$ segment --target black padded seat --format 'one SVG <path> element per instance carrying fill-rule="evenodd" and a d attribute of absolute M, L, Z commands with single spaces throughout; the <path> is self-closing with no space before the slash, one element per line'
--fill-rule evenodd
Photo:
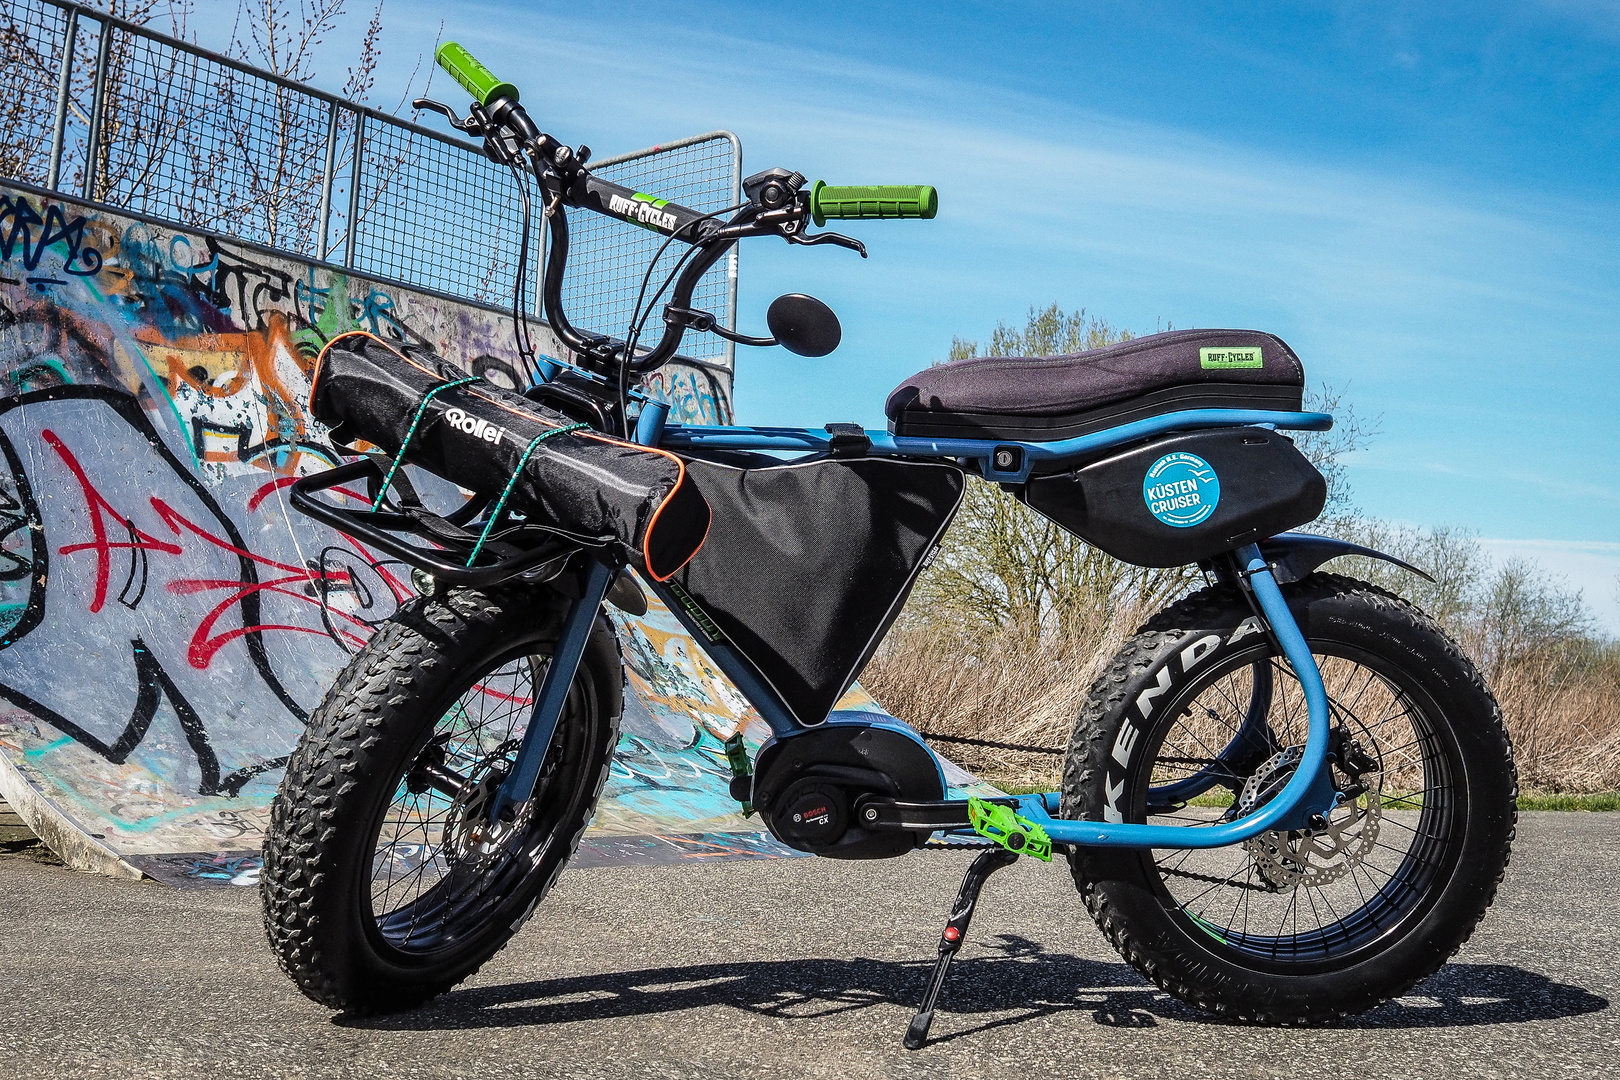
<path fill-rule="evenodd" d="M 1071 438 L 1166 412 L 1205 408 L 1229 408 L 1298 411 L 1302 406 L 1304 379 L 1301 361 L 1282 339 L 1256 330 L 1173 330 L 1071 355 L 1047 357 L 992 357 L 961 360 L 935 365 L 910 377 L 889 395 L 885 408 L 895 434 L 919 437 L 1043 441 Z"/>

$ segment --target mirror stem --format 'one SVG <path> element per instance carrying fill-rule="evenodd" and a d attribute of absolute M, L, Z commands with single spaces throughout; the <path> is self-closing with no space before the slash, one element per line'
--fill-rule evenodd
<path fill-rule="evenodd" d="M 752 346 L 774 346 L 780 344 L 775 337 L 755 337 L 740 334 L 716 324 L 710 328 L 710 332 L 735 343 Z"/>
<path fill-rule="evenodd" d="M 780 343 L 775 337 L 754 337 L 740 334 L 721 325 L 711 313 L 666 304 L 665 313 L 666 322 L 679 321 L 695 331 L 712 333 L 725 339 L 740 344 L 754 346 L 773 346 Z"/>

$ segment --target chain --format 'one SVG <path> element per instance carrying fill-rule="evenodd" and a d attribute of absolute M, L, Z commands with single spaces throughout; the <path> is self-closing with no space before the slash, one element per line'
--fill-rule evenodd
<path fill-rule="evenodd" d="M 943 742 L 1022 752 L 1061 756 L 1065 754 L 1067 750 L 1001 742 L 967 737 L 951 736 L 926 732 L 918 733 L 925 739 Z"/>
<path fill-rule="evenodd" d="M 1223 885 L 1265 893 L 1271 893 L 1277 890 L 1245 882 L 1238 882 L 1229 877 L 1221 878 L 1189 871 L 1168 868 L 1163 866 L 1156 866 L 1157 870 L 1163 875 L 1180 877 L 1218 885 Z"/>
<path fill-rule="evenodd" d="M 923 850 L 986 850 L 996 845 L 987 842 L 976 842 L 956 840 L 931 840 L 923 844 Z"/>

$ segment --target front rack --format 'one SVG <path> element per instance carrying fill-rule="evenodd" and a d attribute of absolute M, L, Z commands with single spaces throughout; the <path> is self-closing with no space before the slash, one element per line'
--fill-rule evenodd
<path fill-rule="evenodd" d="M 477 496 L 449 515 L 437 515 L 423 507 L 401 472 L 395 475 L 394 488 L 402 493 L 398 510 L 358 510 L 337 506 L 316 494 L 365 480 L 368 506 L 375 505 L 385 475 L 381 466 L 368 456 L 336 468 L 299 479 L 292 486 L 290 500 L 296 510 L 358 540 L 366 542 L 447 585 L 487 589 L 521 576 L 530 581 L 544 581 L 556 576 L 582 545 L 577 541 L 565 541 L 536 527 L 510 529 L 485 543 L 474 566 L 467 565 L 479 535 L 464 528 L 486 509 L 489 500 Z M 430 547 L 407 540 L 406 536 L 418 537 L 436 545 Z M 532 546 L 520 542 L 530 536 L 539 537 Z"/>

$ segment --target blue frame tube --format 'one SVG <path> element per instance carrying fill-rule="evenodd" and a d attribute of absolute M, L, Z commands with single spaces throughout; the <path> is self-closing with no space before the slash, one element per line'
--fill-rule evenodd
<path fill-rule="evenodd" d="M 1171 431 L 1241 426 L 1264 426 L 1294 430 L 1328 430 L 1332 425 L 1331 414 L 1230 409 L 1196 409 L 1162 414 L 1075 438 L 1046 442 L 1027 442 L 1015 440 L 942 439 L 899 436 L 884 430 L 866 430 L 870 456 L 936 459 L 971 459 L 978 462 L 985 477 L 1000 482 L 1024 482 L 1037 464 L 1050 466 Z M 830 450 L 831 434 L 825 431 L 785 428 L 668 426 L 664 428 L 659 445 L 670 449 L 697 450 L 705 448 L 751 450 L 785 450 L 812 453 Z M 1021 451 L 1019 467 L 1002 471 L 992 466 L 996 449 L 1015 448 Z"/>
<path fill-rule="evenodd" d="M 657 446 L 662 438 L 669 409 L 669 405 L 663 402 L 651 399 L 643 399 L 635 433 L 635 441 L 641 445 Z"/>
<path fill-rule="evenodd" d="M 1319 669 L 1257 544 L 1236 551 L 1255 598 L 1303 688 L 1309 712 L 1308 732 L 1300 764 L 1281 792 L 1260 810 L 1236 821 L 1204 828 L 1059 819 L 1051 816 L 1059 808 L 1056 792 L 1019 797 L 1020 813 L 1044 828 L 1053 841 L 1077 845 L 1134 848 L 1204 849 L 1235 845 L 1267 831 L 1303 829 L 1314 815 L 1328 813 L 1337 803 L 1326 762 L 1331 717 Z M 985 477 L 1001 482 L 1023 482 L 1038 462 L 1050 466 L 1168 432 L 1233 426 L 1260 426 L 1297 430 L 1326 430 L 1332 426 L 1331 414 L 1204 408 L 1164 414 L 1079 437 L 1051 442 L 933 439 L 898 436 L 886 431 L 868 431 L 869 456 L 977 461 Z M 830 449 L 831 433 L 804 429 L 731 427 L 694 427 L 664 426 L 658 445 L 673 449 L 795 450 L 814 454 Z M 802 730 L 772 693 L 726 645 L 703 646 L 765 717 L 778 738 Z M 995 470 L 992 463 L 996 449 L 1016 446 L 1024 452 L 1018 470 Z M 693 630 L 674 598 L 655 588 L 667 605 Z"/>
<path fill-rule="evenodd" d="M 1257 601 L 1305 693 L 1310 718 L 1301 763 L 1281 792 L 1260 810 L 1236 821 L 1203 828 L 1058 819 L 1056 792 L 1019 797 L 1020 813 L 1044 828 L 1053 841 L 1077 845 L 1134 848 L 1202 849 L 1235 845 L 1266 831 L 1305 828 L 1311 816 L 1328 813 L 1337 803 L 1326 762 L 1331 723 L 1327 698 L 1315 659 L 1257 545 L 1250 544 L 1237 552 Z M 1037 460 L 1054 463 L 1169 431 L 1211 427 L 1265 425 L 1280 428 L 1324 430 L 1333 422 L 1327 414 L 1224 410 L 1191 410 L 1150 418 L 1090 435 L 1052 443 L 917 439 L 869 431 L 873 456 L 978 459 L 991 477 L 1002 481 L 1014 474 L 990 472 L 991 457 L 997 448 L 1013 445 L 1024 449 L 1023 477 Z M 542 685 L 514 769 L 497 794 L 491 820 L 531 796 L 595 619 L 616 571 L 592 559 L 581 598 L 572 604 Z M 831 439 L 826 433 L 798 429 L 700 428 L 661 425 L 661 415 L 637 432 L 637 441 L 682 449 L 700 448 L 825 450 Z M 700 643 L 781 738 L 811 727 L 796 721 L 777 696 L 726 643 Z M 660 583 L 652 588 L 698 641 L 702 631 L 687 617 L 676 597 Z"/>
<path fill-rule="evenodd" d="M 1195 827 L 1066 820 L 1050 817 L 1056 798 L 1051 794 L 1020 797 L 1020 812 L 1044 828 L 1053 841 L 1085 846 L 1186 849 L 1216 848 L 1240 843 L 1268 830 L 1302 829 L 1314 814 L 1325 814 L 1337 804 L 1326 761 L 1330 732 L 1329 706 L 1320 673 L 1305 639 L 1256 545 L 1248 545 L 1237 551 L 1261 609 L 1304 691 L 1309 713 L 1308 733 L 1300 765 L 1281 792 L 1260 810 L 1236 821 L 1205 827 Z"/>
<path fill-rule="evenodd" d="M 531 798 L 538 775 L 546 757 L 570 688 L 592 631 L 595 618 L 616 571 L 598 560 L 590 559 L 585 577 L 581 597 L 572 603 L 544 677 L 512 771 L 498 791 L 491 808 L 490 820 L 499 821 L 503 812 Z"/>

